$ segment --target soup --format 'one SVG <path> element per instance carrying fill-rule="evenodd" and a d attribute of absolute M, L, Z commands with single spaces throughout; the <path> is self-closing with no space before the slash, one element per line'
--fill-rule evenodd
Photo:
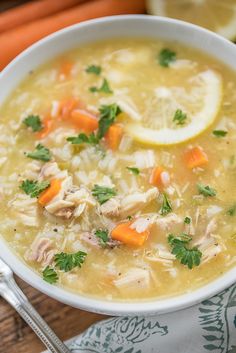
<path fill-rule="evenodd" d="M 131 38 L 111 40 L 87 45 L 64 54 L 32 72 L 22 82 L 0 108 L 1 124 L 0 163 L 1 167 L 0 186 L 0 232 L 15 253 L 51 285 L 58 285 L 80 294 L 115 300 L 142 300 L 172 296 L 191 291 L 211 281 L 230 269 L 236 262 L 236 195 L 235 191 L 236 161 L 235 153 L 236 143 L 236 75 L 220 62 L 204 54 L 176 43 Z"/>

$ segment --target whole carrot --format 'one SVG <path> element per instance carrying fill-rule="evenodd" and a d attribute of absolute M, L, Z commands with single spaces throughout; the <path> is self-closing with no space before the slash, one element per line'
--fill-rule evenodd
<path fill-rule="evenodd" d="M 24 25 L 20 26 L 15 29 L 0 34 L 0 70 L 4 68 L 13 58 L 26 48 L 38 40 L 58 30 L 70 25 L 90 19 L 112 15 L 124 14 L 141 13 L 145 12 L 145 0 L 97 0 L 79 5 L 55 15 Z"/>
<path fill-rule="evenodd" d="M 26 4 L 21 5 L 6 11 L 0 14 L 0 33 L 16 27 L 23 24 L 48 16 L 78 4 L 86 0 L 36 0 L 38 1 L 33 1 Z"/>

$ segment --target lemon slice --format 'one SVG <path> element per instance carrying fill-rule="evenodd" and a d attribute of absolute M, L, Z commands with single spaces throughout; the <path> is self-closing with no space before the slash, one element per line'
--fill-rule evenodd
<path fill-rule="evenodd" d="M 149 13 L 155 15 L 170 17 L 182 20 L 196 24 L 211 30 L 220 34 L 228 39 L 233 40 L 236 38 L 236 0 L 148 0 L 147 3 Z"/>
<path fill-rule="evenodd" d="M 155 93 L 157 97 L 156 102 L 152 98 L 152 114 L 147 112 L 144 116 L 141 122 L 128 123 L 125 128 L 127 133 L 132 136 L 135 140 L 146 144 L 159 145 L 171 145 L 181 143 L 191 139 L 197 136 L 207 129 L 214 121 L 220 109 L 222 98 L 222 78 L 218 73 L 212 70 L 208 70 L 195 75 L 190 81 L 192 88 L 190 89 L 182 87 L 160 87 L 156 88 Z M 184 125 L 177 125 L 173 118 L 177 109 L 179 109 L 187 115 L 187 119 Z"/>

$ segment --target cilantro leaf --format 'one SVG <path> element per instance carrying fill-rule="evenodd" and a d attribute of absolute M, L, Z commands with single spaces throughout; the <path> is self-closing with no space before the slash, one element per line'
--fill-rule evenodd
<path fill-rule="evenodd" d="M 140 174 L 140 170 L 138 168 L 132 167 L 126 167 L 126 169 L 128 169 L 130 171 L 135 175 L 139 175 Z"/>
<path fill-rule="evenodd" d="M 97 135 L 98 139 L 101 139 L 106 133 L 110 126 L 114 123 L 115 119 L 121 112 L 121 110 L 119 106 L 115 103 L 114 103 L 110 105 L 102 105 L 99 110 L 100 113 L 99 126 Z"/>
<path fill-rule="evenodd" d="M 48 266 L 43 270 L 42 274 L 43 272 L 43 279 L 47 282 L 51 284 L 53 284 L 57 282 L 58 280 L 58 276 L 55 270 L 52 268 Z"/>
<path fill-rule="evenodd" d="M 89 65 L 86 69 L 85 71 L 88 73 L 92 73 L 96 75 L 100 75 L 101 71 L 102 71 L 101 67 L 96 65 Z"/>
<path fill-rule="evenodd" d="M 95 231 L 95 235 L 99 240 L 101 245 L 104 246 L 106 245 L 109 239 L 108 232 L 108 230 L 97 230 Z"/>
<path fill-rule="evenodd" d="M 56 266 L 57 267 L 61 270 L 65 272 L 68 272 L 72 270 L 73 268 L 78 267 L 80 268 L 81 266 L 84 262 L 87 255 L 88 254 L 82 251 L 79 251 L 75 253 L 66 253 L 62 252 L 57 254 L 55 254 L 54 258 Z"/>
<path fill-rule="evenodd" d="M 89 144 L 94 145 L 98 144 L 99 141 L 97 137 L 96 137 L 94 133 L 92 133 L 89 135 L 83 134 L 85 133 L 80 133 L 78 136 L 74 137 L 68 137 L 67 140 L 73 144 L 82 144 L 86 143 Z"/>
<path fill-rule="evenodd" d="M 25 125 L 31 128 L 33 132 L 35 132 L 39 131 L 43 128 L 41 120 L 39 116 L 37 115 L 30 115 L 24 119 L 23 122 Z"/>
<path fill-rule="evenodd" d="M 20 186 L 20 187 L 28 196 L 29 194 L 31 198 L 37 197 L 42 192 L 50 186 L 50 182 L 48 181 L 44 181 L 40 182 L 32 180 L 27 180 L 24 180 Z"/>
<path fill-rule="evenodd" d="M 189 217 L 185 217 L 184 222 L 186 224 L 190 224 L 191 222 L 191 218 Z"/>
<path fill-rule="evenodd" d="M 222 130 L 215 130 L 212 132 L 214 136 L 219 137 L 223 137 L 227 135 L 228 131 Z"/>
<path fill-rule="evenodd" d="M 228 214 L 226 215 L 232 216 L 236 215 L 236 202 L 233 206 L 228 209 L 226 213 Z"/>
<path fill-rule="evenodd" d="M 191 270 L 194 266 L 198 266 L 200 263 L 202 255 L 202 253 L 197 247 L 189 248 L 187 246 L 189 242 L 190 242 L 192 238 L 183 232 L 180 236 L 176 237 L 172 234 L 169 234 L 168 238 L 168 242 L 172 248 L 172 254 L 174 254 L 177 260 L 178 259 L 181 263 L 181 264 L 186 265 Z"/>
<path fill-rule="evenodd" d="M 113 93 L 113 92 L 110 87 L 108 81 L 105 79 L 104 78 L 101 86 L 102 87 L 99 87 L 93 86 L 88 89 L 92 92 L 102 92 L 108 94 Z"/>
<path fill-rule="evenodd" d="M 177 109 L 175 113 L 173 118 L 173 122 L 175 122 L 177 126 L 178 125 L 184 125 L 186 122 L 187 117 L 186 113 L 182 113 L 184 112 L 180 109 Z"/>
<path fill-rule="evenodd" d="M 38 160 L 46 161 L 50 161 L 52 157 L 51 154 L 50 150 L 44 146 L 40 144 L 39 143 L 36 147 L 35 151 L 27 154 L 27 157 Z"/>
<path fill-rule="evenodd" d="M 176 59 L 176 53 L 173 51 L 167 48 L 165 48 L 160 51 L 158 59 L 159 60 L 159 64 L 164 67 L 169 67 L 169 65 L 170 63 L 175 61 Z"/>
<path fill-rule="evenodd" d="M 101 205 L 108 201 L 111 198 L 116 195 L 116 190 L 113 188 L 106 187 L 95 184 L 93 189 L 92 190 L 92 195 L 96 197 L 98 201 Z"/>
<path fill-rule="evenodd" d="M 199 193 L 200 194 L 204 195 L 206 197 L 211 197 L 216 196 L 216 190 L 212 188 L 209 186 L 205 186 L 202 184 L 198 183 L 197 185 Z"/>
<path fill-rule="evenodd" d="M 170 202 L 166 194 L 164 192 L 163 195 L 163 200 L 160 212 L 163 216 L 168 214 L 168 213 L 172 212 L 172 207 Z"/>

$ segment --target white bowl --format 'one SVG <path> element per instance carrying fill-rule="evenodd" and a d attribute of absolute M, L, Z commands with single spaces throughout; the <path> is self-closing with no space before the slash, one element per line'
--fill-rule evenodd
<path fill-rule="evenodd" d="M 143 15 L 129 15 L 125 16 L 117 16 L 88 21 L 62 30 L 40 41 L 29 48 L 12 61 L 0 74 L 0 103 L 4 100 L 27 74 L 31 70 L 53 57 L 71 48 L 102 39 L 120 37 L 145 37 L 175 41 L 197 48 L 217 58 L 232 68 L 236 70 L 236 46 L 222 37 L 207 30 L 191 24 L 176 20 Z M 183 295 L 175 296 L 167 299 L 129 302 L 110 301 L 88 297 L 73 293 L 59 287 L 48 284 L 41 277 L 22 262 L 13 252 L 5 241 L 0 238 L 0 255 L 9 265 L 17 275 L 34 287 L 48 295 L 66 304 L 89 311 L 114 315 L 151 315 L 175 311 L 195 304 L 219 292 L 232 284 L 236 281 L 236 267 L 207 285 L 196 290 Z"/>

